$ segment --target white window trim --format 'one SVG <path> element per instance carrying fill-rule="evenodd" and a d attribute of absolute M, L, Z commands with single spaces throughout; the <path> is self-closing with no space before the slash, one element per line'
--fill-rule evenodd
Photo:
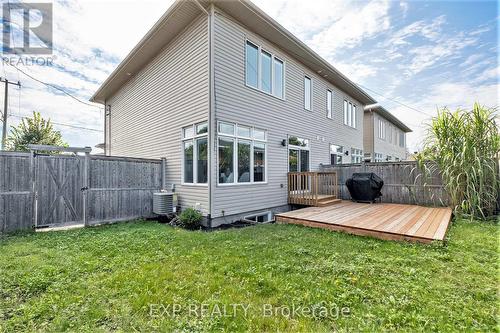
<path fill-rule="evenodd" d="M 362 163 L 364 155 L 363 154 L 363 150 L 358 148 L 352 147 L 351 146 L 350 152 L 351 158 L 351 162 L 349 163 L 353 164 Z M 352 158 L 354 157 L 358 157 L 360 158 L 360 162 L 352 162 Z M 353 154 L 353 150 L 358 150 L 359 152 L 359 154 Z"/>
<path fill-rule="evenodd" d="M 268 135 L 267 130 L 254 126 L 250 126 L 227 121 L 217 121 L 217 134 L 216 138 L 217 142 L 217 154 L 216 152 L 217 160 L 216 168 L 217 178 L 217 186 L 225 187 L 238 186 L 261 185 L 266 185 L 268 182 L 268 141 L 267 143 Z M 219 138 L 229 138 L 233 139 L 233 167 L 234 179 L 233 183 L 219 183 Z M 238 161 L 237 146 L 239 140 L 251 142 L 250 157 L 250 182 L 246 182 L 238 183 Z M 254 182 L 254 143 L 265 143 L 265 168 L 264 181 L 260 182 Z M 241 137 L 237 135 L 237 128 L 239 125 L 250 128 L 252 132 L 252 138 Z M 219 133 L 219 127 L 220 123 L 230 124 L 234 125 L 234 131 L 232 135 L 223 133 Z M 257 129 L 265 132 L 265 136 L 264 140 L 257 139 L 253 138 L 253 129 Z"/>
<path fill-rule="evenodd" d="M 378 138 L 385 141 L 386 139 L 386 125 L 385 121 L 381 118 L 379 118 L 378 121 Z"/>
<path fill-rule="evenodd" d="M 340 153 L 336 152 L 337 153 L 341 155 L 342 159 L 342 163 L 339 164 L 345 164 L 345 155 L 344 146 L 332 143 L 330 143 L 329 145 L 329 149 L 330 163 L 331 161 L 331 155 L 335 153 L 333 152 L 332 151 L 332 146 L 336 146 L 341 148 L 342 151 Z"/>
<path fill-rule="evenodd" d="M 344 125 L 352 129 L 357 129 L 357 105 L 351 101 L 347 99 L 344 99 L 343 108 Z"/>
<path fill-rule="evenodd" d="M 311 141 L 310 139 L 292 135 L 288 135 L 287 138 L 287 171 L 290 172 L 289 166 L 290 168 L 289 157 L 290 149 L 300 150 L 304 150 L 309 151 L 308 158 L 309 171 L 310 169 L 311 171 L 311 151 L 310 147 Z M 292 145 L 288 144 L 290 136 L 291 137 L 295 137 L 308 140 L 308 144 L 307 147 Z"/>
<path fill-rule="evenodd" d="M 284 101 L 286 100 L 286 90 L 285 86 L 286 78 L 286 63 L 283 59 L 267 49 L 262 47 L 258 44 L 247 38 L 245 38 L 244 50 L 245 58 L 244 62 L 245 70 L 245 86 L 249 88 Z M 246 50 L 247 42 L 258 48 L 257 67 L 257 87 L 252 86 L 247 83 L 247 73 L 246 69 L 247 59 L 247 54 Z M 264 91 L 261 86 L 261 73 L 262 69 L 261 52 L 263 51 L 271 55 L 271 93 Z M 275 58 L 283 63 L 283 80 L 282 84 L 283 96 L 281 97 L 274 94 L 274 83 L 275 75 L 274 62 Z"/>
<path fill-rule="evenodd" d="M 347 117 L 348 111 L 348 101 L 344 99 L 343 104 L 343 124 L 347 126 L 348 126 L 347 121 L 348 115 Z"/>
<path fill-rule="evenodd" d="M 197 183 L 198 169 L 197 157 L 198 149 L 196 143 L 197 139 L 207 137 L 207 143 L 209 146 L 208 131 L 208 122 L 202 121 L 203 122 L 198 122 L 191 125 L 181 127 L 181 152 L 182 156 L 181 171 L 181 182 L 180 182 L 182 186 L 193 186 L 208 187 L 208 179 L 206 183 Z M 185 160 L 184 143 L 190 141 L 193 145 L 193 183 L 184 182 Z M 207 132 L 202 134 L 196 134 L 196 126 L 207 123 Z M 192 126 L 193 130 L 193 136 L 189 138 L 184 138 L 184 129 L 191 126 Z M 207 172 L 210 173 L 210 167 L 208 164 L 207 168 Z M 210 151 L 207 152 L 209 155 Z"/>
<path fill-rule="evenodd" d="M 406 148 L 406 133 L 402 131 L 401 131 L 398 136 L 400 137 L 398 139 L 399 143 L 399 147 L 402 148 Z M 401 137 L 403 138 L 402 143 L 401 141 Z"/>
<path fill-rule="evenodd" d="M 303 104 L 304 110 L 311 112 L 312 112 L 313 108 L 313 80 L 311 76 L 306 74 L 304 75 L 303 84 L 303 91 L 304 97 Z M 310 83 L 310 93 L 309 109 L 307 109 L 305 104 L 306 104 L 305 84 L 305 78 L 309 79 Z"/>
<path fill-rule="evenodd" d="M 250 220 L 249 219 L 249 218 L 267 215 L 267 221 L 263 222 L 260 222 L 261 223 L 265 223 L 269 222 L 274 221 L 272 212 L 270 211 L 264 211 L 262 212 L 261 212 L 244 216 L 243 220 L 254 222 Z M 260 223 L 256 221 L 255 221 L 255 222 Z"/>
<path fill-rule="evenodd" d="M 333 119 L 333 92 L 331 89 L 327 89 L 327 95 L 326 93 L 327 99 L 327 115 L 326 115 L 328 119 Z"/>

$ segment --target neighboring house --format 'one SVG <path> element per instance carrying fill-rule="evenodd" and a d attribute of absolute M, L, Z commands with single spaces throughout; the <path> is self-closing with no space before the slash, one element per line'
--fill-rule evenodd
<path fill-rule="evenodd" d="M 361 162 L 363 155 L 363 118 L 365 105 L 374 104 L 375 100 L 275 21 L 249 1 L 200 0 L 175 2 L 95 93 L 91 100 L 105 105 L 105 154 L 152 158 L 165 157 L 167 161 L 166 182 L 175 187 L 181 207 L 197 207 L 206 215 L 209 225 L 214 226 L 244 217 L 261 221 L 270 218 L 273 213 L 287 210 L 287 171 L 317 171 L 320 164 Z"/>
<path fill-rule="evenodd" d="M 406 133 L 413 131 L 380 105 L 369 105 L 365 107 L 364 116 L 364 156 L 366 161 L 377 162 L 398 161 L 407 159 L 406 137 Z"/>

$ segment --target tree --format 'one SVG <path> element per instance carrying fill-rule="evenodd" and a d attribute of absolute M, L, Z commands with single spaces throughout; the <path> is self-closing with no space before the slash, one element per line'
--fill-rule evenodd
<path fill-rule="evenodd" d="M 61 133 L 58 131 L 54 130 L 53 126 L 50 120 L 45 120 L 39 112 L 33 112 L 33 117 L 26 117 L 22 119 L 20 124 L 16 127 L 12 127 L 11 132 L 7 139 L 7 150 L 18 151 L 28 151 L 29 149 L 26 145 L 33 144 L 45 145 L 64 146 L 68 146 L 68 144 L 63 141 Z"/>

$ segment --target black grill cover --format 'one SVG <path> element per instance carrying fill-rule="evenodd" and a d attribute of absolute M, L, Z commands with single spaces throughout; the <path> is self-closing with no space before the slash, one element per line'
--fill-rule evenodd
<path fill-rule="evenodd" d="M 346 185 L 348 189 L 353 200 L 358 201 L 368 202 L 372 202 L 376 199 L 382 195 L 381 190 L 384 183 L 382 179 L 374 173 L 354 173 L 351 178 L 346 181 Z"/>

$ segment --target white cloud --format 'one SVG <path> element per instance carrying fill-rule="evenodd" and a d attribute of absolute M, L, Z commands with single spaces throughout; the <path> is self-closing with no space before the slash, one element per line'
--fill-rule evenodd
<path fill-rule="evenodd" d="M 72 0 L 68 1 L 55 1 L 53 9 L 53 24 L 54 66 L 19 66 L 22 70 L 39 79 L 67 90 L 82 100 L 87 101 L 103 80 L 107 77 L 117 64 L 117 60 L 122 59 L 136 44 L 166 10 L 173 1 L 128 1 L 118 0 L 96 1 L 85 0 L 81 1 Z M 63 123 L 90 128 L 102 129 L 103 125 L 102 111 L 95 107 L 82 104 L 56 90 L 34 81 L 11 67 L 2 63 L 2 75 L 12 80 L 20 80 L 23 86 L 19 96 L 15 89 L 10 89 L 9 113 L 13 115 L 9 119 L 9 126 L 18 124 L 20 120 L 16 115 L 29 115 L 33 111 L 41 112 L 43 116 L 57 123 Z M 62 132 L 63 136 L 71 145 L 86 146 L 93 146 L 103 140 L 102 133 L 58 125 L 54 126 Z"/>
<path fill-rule="evenodd" d="M 334 22 L 340 19 L 345 13 L 350 11 L 354 6 L 353 2 L 336 0 L 314 0 L 314 5 L 307 1 L 301 0 L 273 1 L 265 0 L 258 0 L 253 1 L 268 14 L 293 33 L 303 40 L 307 40 L 310 35 L 329 27 Z"/>
<path fill-rule="evenodd" d="M 347 63 L 338 61 L 332 64 L 351 80 L 357 83 L 363 83 L 367 78 L 375 76 L 377 73 L 377 67 L 368 65 L 363 63 Z"/>
<path fill-rule="evenodd" d="M 404 19 L 407 15 L 409 8 L 409 3 L 404 1 L 401 1 L 400 4 L 399 3 L 401 9 L 403 13 L 403 17 Z"/>
<path fill-rule="evenodd" d="M 421 98 L 412 100 L 404 99 L 399 100 L 405 104 L 410 105 L 427 114 L 427 115 L 413 111 L 403 106 L 387 101 L 391 107 L 388 108 L 391 112 L 409 126 L 414 132 L 407 134 L 407 141 L 410 151 L 418 150 L 422 147 L 422 143 L 430 119 L 430 115 L 436 115 L 438 109 L 445 107 L 454 110 L 458 108 L 465 109 L 470 109 L 474 102 L 478 102 L 488 107 L 497 107 L 500 105 L 499 96 L 500 83 L 496 83 L 480 85 L 475 84 L 472 82 L 445 82 L 432 85 L 428 88 L 428 93 L 425 94 L 425 98 Z"/>
<path fill-rule="evenodd" d="M 401 64 L 399 68 L 406 68 L 406 76 L 414 75 L 436 64 L 445 59 L 456 55 L 463 49 L 477 43 L 477 39 L 466 35 L 466 34 L 461 33 L 454 37 L 442 37 L 434 43 L 415 47 L 409 50 L 408 53 L 412 58 L 409 64 Z"/>
<path fill-rule="evenodd" d="M 484 59 L 485 55 L 483 54 L 473 54 L 469 56 L 458 66 L 461 67 L 468 67 L 477 64 L 480 60 Z"/>
<path fill-rule="evenodd" d="M 475 85 L 467 82 L 451 83 L 445 83 L 437 84 L 431 87 L 430 92 L 426 97 L 422 107 L 429 108 L 442 107 L 446 106 L 452 109 L 459 108 L 471 108 L 474 102 L 480 102 L 480 103 L 490 107 L 495 107 L 499 105 L 499 91 L 500 85 L 496 83 L 480 85 Z"/>
<path fill-rule="evenodd" d="M 340 48 L 352 48 L 358 45 L 362 41 L 390 28 L 390 21 L 388 13 L 390 5 L 389 1 L 372 1 L 361 8 L 353 8 L 349 11 L 344 13 L 343 17 L 320 32 L 316 34 L 307 42 L 316 50 L 325 57 L 333 56 Z"/>

